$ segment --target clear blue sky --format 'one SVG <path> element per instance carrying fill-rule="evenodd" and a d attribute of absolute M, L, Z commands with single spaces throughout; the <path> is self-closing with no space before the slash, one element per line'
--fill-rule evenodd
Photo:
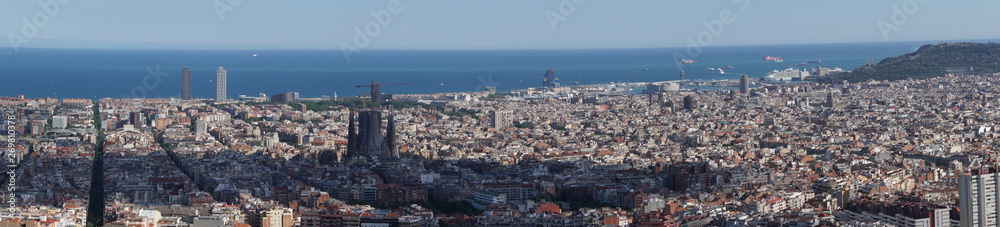
<path fill-rule="evenodd" d="M 734 0 L 707 1 L 651 0 L 586 0 L 553 31 L 546 16 L 547 11 L 559 12 L 560 0 L 401 0 L 402 9 L 371 43 L 368 49 L 520 49 L 670 47 L 687 45 L 686 39 L 706 30 L 701 21 L 718 19 L 720 10 L 731 9 L 735 18 L 713 42 L 715 46 L 779 44 L 858 42 L 937 40 L 955 40 L 1000 38 L 999 20 L 1000 0 L 971 0 L 959 1 L 927 0 L 894 31 L 884 37 L 878 26 L 880 20 L 892 24 L 893 4 L 902 7 L 907 0 L 849 0 L 827 1 L 777 0 L 752 0 L 745 10 Z M 224 15 L 221 21 L 211 0 L 173 0 L 169 1 L 115 0 L 90 1 L 70 0 L 22 47 L 73 48 L 231 49 L 339 49 L 341 42 L 353 43 L 354 29 L 374 20 L 369 11 L 385 10 L 388 0 L 310 0 L 276 1 L 245 0 Z M 11 34 L 22 34 L 22 17 L 29 19 L 38 12 L 44 12 L 36 0 L 0 2 L 0 30 L 6 38 Z M 4 39 L 0 47 L 11 47 L 9 39 Z"/>

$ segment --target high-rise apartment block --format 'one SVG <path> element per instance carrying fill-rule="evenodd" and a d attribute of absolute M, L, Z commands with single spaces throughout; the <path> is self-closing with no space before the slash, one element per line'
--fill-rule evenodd
<path fill-rule="evenodd" d="M 501 131 L 511 126 L 513 122 L 513 112 L 509 110 L 498 110 L 492 112 L 491 119 L 491 126 L 497 130 Z"/>
<path fill-rule="evenodd" d="M 1000 191 L 997 187 L 1000 177 L 999 168 L 997 165 L 991 166 L 983 166 L 977 161 L 971 165 L 969 174 L 960 174 L 958 188 L 960 200 L 959 201 L 961 227 L 984 226 L 997 226 L 1000 215 L 1000 199 Z"/>

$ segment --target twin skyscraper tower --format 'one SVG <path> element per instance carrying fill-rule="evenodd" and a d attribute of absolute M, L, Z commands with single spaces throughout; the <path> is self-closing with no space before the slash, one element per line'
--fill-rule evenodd
<path fill-rule="evenodd" d="M 216 86 L 216 101 L 226 101 L 227 97 L 226 93 L 227 89 L 226 85 L 227 83 L 227 71 L 220 66 L 216 73 L 216 80 L 215 78 Z M 189 67 L 184 67 L 182 71 L 182 85 L 181 98 L 185 100 L 189 100 L 192 98 L 191 93 L 191 73 Z"/>

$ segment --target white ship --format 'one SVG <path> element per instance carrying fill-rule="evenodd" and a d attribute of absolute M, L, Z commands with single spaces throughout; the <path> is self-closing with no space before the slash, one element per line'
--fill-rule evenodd
<path fill-rule="evenodd" d="M 707 73 L 716 74 L 725 74 L 725 72 L 720 68 L 708 68 L 704 71 Z"/>
<path fill-rule="evenodd" d="M 801 79 L 809 76 L 809 71 L 792 68 L 791 67 L 784 70 L 778 71 L 780 70 L 775 70 L 767 74 L 765 78 L 767 80 L 775 80 L 779 81 L 788 80 L 792 80 L 793 78 L 797 78 Z"/>

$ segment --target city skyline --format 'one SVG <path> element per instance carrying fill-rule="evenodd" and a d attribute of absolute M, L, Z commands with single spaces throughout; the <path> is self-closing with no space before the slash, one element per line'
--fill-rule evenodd
<path fill-rule="evenodd" d="M 485 1 L 439 0 L 245 1 L 241 0 L 103 1 L 42 0 L 4 3 L 0 10 L 0 29 L 8 40 L 0 43 L 0 134 L 0 166 L 5 166 L 0 226 L 299 227 L 360 226 L 426 227 L 481 226 L 611 227 L 752 226 L 871 226 L 938 227 L 996 226 L 1000 219 L 1000 53 L 997 0 L 949 2 L 925 0 L 846 1 L 744 0 L 696 1 L 501 0 Z"/>

